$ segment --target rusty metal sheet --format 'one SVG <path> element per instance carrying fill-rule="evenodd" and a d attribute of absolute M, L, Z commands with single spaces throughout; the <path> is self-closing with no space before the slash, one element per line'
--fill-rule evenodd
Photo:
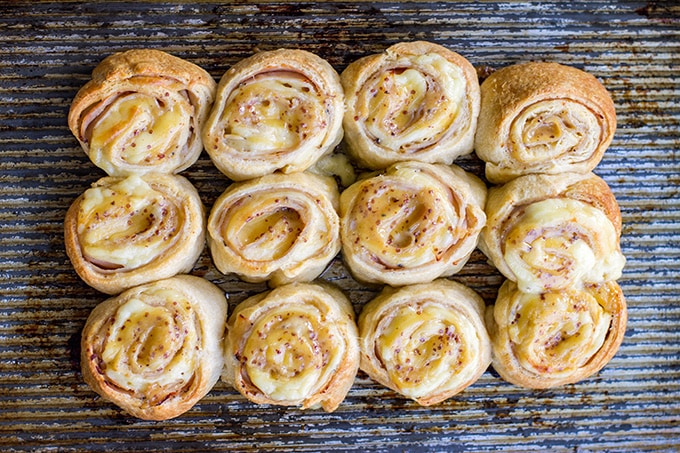
<path fill-rule="evenodd" d="M 251 2 L 170 4 L 154 2 L 0 2 L 0 451 L 351 451 L 680 451 L 680 6 L 675 2 L 407 2 Z M 612 93 L 620 120 L 616 137 L 596 171 L 610 184 L 620 203 L 624 219 L 623 250 L 628 260 L 621 283 L 629 304 L 629 324 L 624 343 L 610 364 L 596 376 L 579 383 L 541 392 L 522 389 L 503 382 L 491 368 L 468 390 L 434 407 L 422 408 L 373 382 L 360 372 L 345 402 L 334 413 L 256 406 L 221 382 L 197 406 L 179 418 L 163 422 L 137 421 L 95 395 L 84 383 L 79 370 L 78 347 L 80 331 L 91 309 L 106 297 L 79 281 L 65 254 L 62 233 L 64 215 L 71 202 L 103 173 L 90 163 L 67 128 L 66 117 L 73 95 L 89 79 L 92 68 L 109 53 L 134 47 L 159 48 L 200 65 L 218 79 L 229 66 L 255 51 L 287 46 L 307 49 L 327 59 L 339 72 L 353 60 L 397 42 L 418 39 L 438 42 L 464 55 L 482 71 L 526 60 L 554 61 L 579 67 L 596 75 Z M 480 292 L 491 304 L 502 279 L 478 251 L 456 278 Z M 231 307 L 264 287 L 218 274 L 205 251 L 192 273 L 211 279 L 228 293 Z M 185 174 L 196 186 L 208 207 L 228 184 L 204 154 Z M 323 276 L 346 290 L 357 310 L 376 292 L 353 281 L 338 258 Z M 475 157 L 458 160 L 464 168 L 481 175 L 483 167 Z"/>

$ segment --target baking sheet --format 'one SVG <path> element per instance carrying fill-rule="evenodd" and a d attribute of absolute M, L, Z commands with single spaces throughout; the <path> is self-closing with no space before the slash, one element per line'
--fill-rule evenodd
<path fill-rule="evenodd" d="M 676 2 L 527 2 L 445 2 L 355 2 L 335 3 L 259 2 L 168 4 L 162 3 L 0 2 L 0 450 L 5 451 L 268 451 L 631 451 L 679 451 L 680 439 L 680 152 L 680 8 Z M 113 52 L 141 46 L 162 49 L 200 65 L 218 79 L 229 66 L 259 50 L 296 46 L 319 54 L 340 72 L 349 62 L 397 42 L 419 39 L 430 40 L 465 55 L 481 72 L 526 60 L 554 61 L 579 67 L 596 75 L 609 88 L 617 108 L 619 126 L 614 141 L 596 172 L 610 184 L 620 203 L 624 221 L 623 250 L 628 260 L 621 283 L 629 304 L 629 326 L 621 349 L 603 372 L 580 383 L 542 392 L 522 389 L 503 382 L 491 368 L 468 390 L 432 408 L 423 408 L 370 381 L 361 371 L 345 402 L 333 413 L 254 405 L 221 382 L 192 410 L 175 420 L 156 422 L 137 421 L 95 395 L 82 381 L 78 360 L 79 333 L 91 309 L 106 297 L 79 281 L 64 252 L 61 224 L 69 204 L 103 173 L 90 163 L 67 128 L 66 117 L 71 100 L 99 60 Z M 492 304 L 501 279 L 478 251 L 455 280 L 467 283 Z M 191 273 L 209 278 L 228 293 L 231 308 L 249 295 L 266 288 L 217 273 L 205 252 Z M 203 153 L 198 163 L 183 173 L 197 188 L 208 207 L 228 184 Z M 376 293 L 351 279 L 338 258 L 324 275 L 347 292 L 357 310 Z M 475 157 L 465 157 L 456 163 L 480 175 L 483 168 Z"/>

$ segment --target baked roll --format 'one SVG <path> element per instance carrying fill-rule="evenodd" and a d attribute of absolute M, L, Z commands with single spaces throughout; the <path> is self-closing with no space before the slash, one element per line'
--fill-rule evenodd
<path fill-rule="evenodd" d="M 234 273 L 247 281 L 256 282 L 268 280 L 274 286 L 297 281 L 311 281 L 319 275 L 340 250 L 338 207 L 339 195 L 334 179 L 303 173 L 286 174 L 277 173 L 243 182 L 233 183 L 215 202 L 208 220 L 208 244 L 216 267 L 224 274 Z"/>
<path fill-rule="evenodd" d="M 340 75 L 345 92 L 347 108 L 344 119 L 345 134 L 350 153 L 361 165 L 373 169 L 384 168 L 395 162 L 413 160 L 431 163 L 451 164 L 456 157 L 470 153 L 473 148 L 474 135 L 480 106 L 480 87 L 475 69 L 464 57 L 437 44 L 420 41 L 396 44 L 386 49 L 383 53 L 364 57 L 350 64 Z"/>
<path fill-rule="evenodd" d="M 619 278 L 626 261 L 620 249 L 621 215 L 616 199 L 605 181 L 591 173 L 585 174 L 566 173 L 559 175 L 529 175 L 518 178 L 502 186 L 490 189 L 486 207 L 487 223 L 482 231 L 479 247 L 487 255 L 494 266 L 507 278 L 517 283 L 522 292 L 539 293 L 564 289 L 586 283 L 598 283 Z"/>
<path fill-rule="evenodd" d="M 213 284 L 199 277 L 182 275 L 132 288 L 98 305 L 90 314 L 83 330 L 81 340 L 81 365 L 84 380 L 94 391 L 135 417 L 147 420 L 163 420 L 176 417 L 192 408 L 218 381 L 223 364 L 223 340 L 226 323 L 227 304 L 223 292 Z"/>
<path fill-rule="evenodd" d="M 228 319 L 228 333 L 225 343 L 225 366 L 222 379 L 237 389 L 245 398 L 255 403 L 294 406 L 298 406 L 303 409 L 321 407 L 328 412 L 334 411 L 344 399 L 354 381 L 359 365 L 359 348 L 353 310 L 348 300 L 339 290 L 325 285 L 306 283 L 292 283 L 249 298 L 237 306 Z"/>
<path fill-rule="evenodd" d="M 358 320 L 361 354 L 360 368 L 376 381 L 424 406 L 436 404 L 462 391 L 476 381 L 491 364 L 491 345 L 484 321 L 485 304 L 481 297 L 472 290 L 459 283 L 445 279 L 440 279 L 430 283 L 404 287 L 397 289 L 387 287 L 375 298 L 364 306 Z"/>
<path fill-rule="evenodd" d="M 618 350 L 625 334 L 627 319 L 627 310 L 624 296 L 618 284 L 613 281 L 537 294 L 522 293 L 514 282 L 507 280 L 500 288 L 495 305 L 487 310 L 486 318 L 493 349 L 492 366 L 505 381 L 524 387 L 538 389 L 550 388 L 580 381 L 596 373 L 608 363 Z"/>
<path fill-rule="evenodd" d="M 558 174 L 566 172 L 587 173 L 594 169 L 611 142 L 616 128 L 616 116 L 613 102 L 605 87 L 592 75 L 578 69 L 555 63 L 533 62 L 509 66 L 492 73 L 481 85 L 481 109 L 476 133 L 475 148 L 477 154 L 485 163 L 486 178 L 492 183 L 503 183 L 524 174 Z"/>
<path fill-rule="evenodd" d="M 224 74 L 218 85 L 216 101 L 203 131 L 204 146 L 217 169 L 233 180 L 242 180 L 265 175 L 278 170 L 288 173 L 306 170 L 322 157 L 333 150 L 343 137 L 342 123 L 344 98 L 338 74 L 325 60 L 309 52 L 295 49 L 281 49 L 258 53 L 237 63 Z"/>
<path fill-rule="evenodd" d="M 340 205 L 342 251 L 345 263 L 356 279 L 370 283 L 380 283 L 397 286 L 428 282 L 438 277 L 452 275 L 462 268 L 477 245 L 480 232 L 485 223 L 484 207 L 486 188 L 482 181 L 458 167 L 439 164 L 430 164 L 411 161 L 393 164 L 384 172 L 356 182 L 341 194 Z"/>
<path fill-rule="evenodd" d="M 105 59 L 94 69 L 91 80 L 82 87 L 72 102 L 68 118 L 69 127 L 94 164 L 111 176 L 124 176 L 134 173 L 144 174 L 148 172 L 177 173 L 191 166 L 198 158 L 203 148 L 200 131 L 213 103 L 216 86 L 214 79 L 203 69 L 189 62 L 161 51 L 149 49 L 141 49 L 113 54 Z"/>
<path fill-rule="evenodd" d="M 73 202 L 66 214 L 65 223 L 65 243 L 66 251 L 77 273 L 87 284 L 104 293 L 115 294 L 132 287 L 190 271 L 200 255 L 204 247 L 205 212 L 198 193 L 191 183 L 181 176 L 149 173 L 142 176 L 136 175 L 125 177 L 104 177 L 95 183 Z"/>

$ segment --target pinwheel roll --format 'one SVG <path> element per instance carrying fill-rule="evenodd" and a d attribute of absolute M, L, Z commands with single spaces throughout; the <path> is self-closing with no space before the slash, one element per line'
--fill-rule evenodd
<path fill-rule="evenodd" d="M 509 279 L 516 282 L 523 292 L 538 293 L 562 289 L 585 283 L 596 283 L 618 279 L 626 262 L 620 248 L 621 216 L 617 202 L 607 183 L 592 173 L 584 174 L 566 173 L 559 175 L 529 175 L 518 178 L 502 186 L 490 189 L 486 207 L 487 223 L 481 234 L 480 247 L 499 271 Z"/>
<path fill-rule="evenodd" d="M 144 49 L 113 54 L 104 60 L 94 69 L 91 80 L 82 87 L 72 102 L 68 119 L 69 127 L 93 163 L 112 176 L 123 176 L 135 173 L 141 174 L 149 172 L 176 173 L 187 168 L 197 160 L 203 148 L 200 131 L 213 103 L 216 86 L 214 79 L 203 69 L 191 63 L 158 50 Z"/>
<path fill-rule="evenodd" d="M 455 166 L 414 162 L 401 162 L 392 165 L 383 173 L 358 181 L 343 192 L 340 201 L 342 250 L 345 262 L 356 279 L 366 282 L 398 286 L 428 282 L 438 277 L 452 275 L 461 269 L 478 243 L 479 234 L 486 220 L 483 208 L 487 190 L 481 180 Z"/>
<path fill-rule="evenodd" d="M 208 242 L 215 265 L 223 273 L 234 273 L 247 281 L 256 282 L 268 280 L 274 286 L 295 281 L 311 281 L 319 275 L 340 250 L 338 207 L 340 195 L 333 179 L 304 173 L 286 174 L 276 173 L 251 180 L 232 184 L 218 199 L 212 209 L 208 222 Z"/>
<path fill-rule="evenodd" d="M 96 182 L 73 203 L 67 212 L 65 220 L 65 241 L 66 251 L 78 275 L 89 285 L 104 293 L 115 294 L 134 286 L 190 271 L 203 250 L 204 242 L 205 212 L 197 191 L 188 180 L 180 176 L 149 173 L 143 176 L 133 175 L 126 177 L 105 177 Z"/>
<path fill-rule="evenodd" d="M 380 54 L 368 56 L 351 63 L 340 76 L 345 92 L 347 109 L 344 120 L 345 133 L 350 152 L 357 161 L 368 168 L 379 169 L 399 161 L 414 160 L 425 162 L 451 164 L 456 157 L 470 153 L 473 148 L 474 135 L 480 106 L 480 87 L 475 69 L 464 57 L 439 45 L 421 41 L 393 45 Z"/>
<path fill-rule="evenodd" d="M 608 363 L 618 350 L 625 334 L 627 319 L 627 310 L 624 296 L 618 284 L 613 281 L 557 291 L 535 294 L 522 293 L 514 282 L 507 280 L 500 288 L 496 304 L 487 310 L 486 320 L 493 347 L 492 365 L 504 380 L 523 387 L 541 389 L 554 387 L 580 381 L 596 373 Z"/>
<path fill-rule="evenodd" d="M 613 101 L 604 86 L 592 75 L 575 68 L 553 63 L 533 62 L 509 66 L 492 73 L 481 86 L 481 110 L 476 134 L 475 149 L 478 156 L 486 162 L 486 178 L 493 183 L 504 183 L 520 175 L 541 173 L 556 174 L 567 172 L 587 173 L 594 169 L 612 140 L 616 127 L 616 116 Z"/>
<path fill-rule="evenodd" d="M 484 322 L 485 303 L 474 291 L 459 283 L 443 279 L 429 283 L 403 287 L 398 289 L 388 288 L 365 306 L 358 320 L 361 354 L 360 368 L 376 381 L 424 406 L 436 404 L 462 391 L 476 381 L 491 363 L 491 346 Z"/>
<path fill-rule="evenodd" d="M 359 350 L 354 313 L 348 299 L 337 289 L 327 285 L 307 283 L 292 283 L 249 298 L 238 305 L 228 320 L 228 333 L 225 343 L 225 366 L 222 378 L 249 400 L 258 404 L 271 404 L 289 406 L 298 406 L 303 409 L 321 407 L 328 412 L 333 412 L 344 399 L 354 381 L 359 365 Z"/>
<path fill-rule="evenodd" d="M 219 82 L 216 101 L 203 131 L 203 138 L 206 150 L 219 170 L 233 180 L 242 180 L 261 176 L 279 170 L 285 173 L 304 171 L 329 152 L 341 141 L 343 135 L 342 120 L 344 109 L 344 97 L 338 74 L 325 60 L 309 52 L 295 49 L 281 49 L 273 51 L 260 52 L 239 62 L 228 70 Z"/>
<path fill-rule="evenodd" d="M 227 305 L 223 292 L 213 284 L 198 277 L 183 275 L 135 287 L 102 303 L 91 312 L 83 330 L 81 340 L 81 366 L 84 380 L 94 391 L 135 417 L 148 420 L 163 420 L 176 417 L 190 409 L 210 391 L 219 378 L 223 364 L 223 339 L 225 330 Z"/>

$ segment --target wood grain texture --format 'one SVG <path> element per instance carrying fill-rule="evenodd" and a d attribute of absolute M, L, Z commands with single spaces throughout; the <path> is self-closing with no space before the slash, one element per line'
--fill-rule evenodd
<path fill-rule="evenodd" d="M 198 3 L 183 5 L 160 3 L 0 2 L 0 451 L 106 451 L 114 446 L 117 451 L 539 451 L 677 451 L 680 439 L 680 13 L 676 2 L 455 2 L 382 2 L 306 3 L 272 2 Z M 621 350 L 601 373 L 580 383 L 545 391 L 528 391 L 503 382 L 491 369 L 466 391 L 434 407 L 422 408 L 360 375 L 345 401 L 335 413 L 255 406 L 222 383 L 188 413 L 177 419 L 160 423 L 132 419 L 96 396 L 83 382 L 78 363 L 79 333 L 91 309 L 106 297 L 80 282 L 65 255 L 63 243 L 63 218 L 70 203 L 104 173 L 91 164 L 67 128 L 66 117 L 71 100 L 101 59 L 113 52 L 136 47 L 158 48 L 198 64 L 218 79 L 227 68 L 255 51 L 287 47 L 303 48 L 326 58 L 339 72 L 357 57 L 380 51 L 396 42 L 419 39 L 440 43 L 467 57 L 482 72 L 521 61 L 544 60 L 576 66 L 597 76 L 612 93 L 620 123 L 613 142 L 595 172 L 609 183 L 621 206 L 624 226 L 622 246 L 628 262 L 620 282 L 629 303 L 629 325 Z M 494 300 L 501 278 L 477 251 L 456 279 L 479 291 L 488 304 Z M 265 287 L 218 274 L 205 251 L 192 273 L 209 278 L 228 293 L 230 307 Z M 204 154 L 184 175 L 195 184 L 208 207 L 228 184 Z M 353 281 L 338 258 L 322 277 L 344 288 L 358 311 L 376 292 Z M 481 176 L 484 168 L 475 157 L 457 159 L 456 163 Z"/>

